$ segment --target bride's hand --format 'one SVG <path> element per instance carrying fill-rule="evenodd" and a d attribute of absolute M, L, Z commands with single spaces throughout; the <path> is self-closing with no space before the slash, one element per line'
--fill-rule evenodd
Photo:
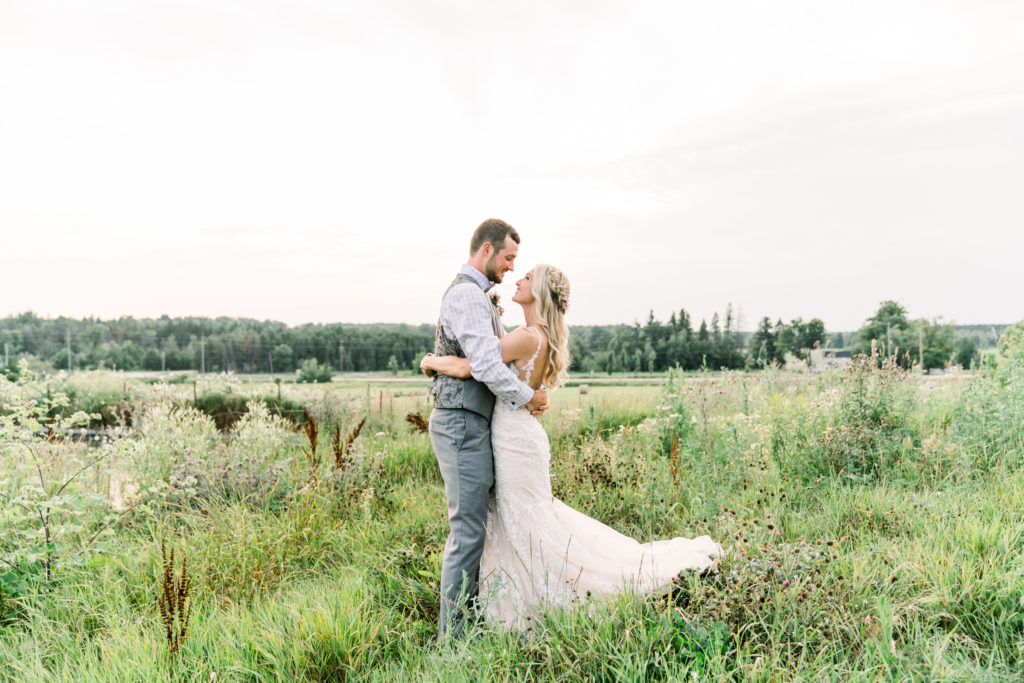
<path fill-rule="evenodd" d="M 431 358 L 435 355 L 431 353 L 427 353 L 420 362 L 420 369 L 427 377 L 432 378 L 436 376 L 436 372 L 433 368 Z"/>

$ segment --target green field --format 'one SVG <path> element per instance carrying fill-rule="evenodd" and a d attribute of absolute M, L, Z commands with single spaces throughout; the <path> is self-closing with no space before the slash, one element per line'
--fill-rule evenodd
<path fill-rule="evenodd" d="M 550 613 L 528 638 L 482 623 L 462 642 L 440 646 L 435 642 L 441 551 L 447 531 L 443 489 L 427 436 L 405 421 L 409 413 L 430 414 L 422 379 L 398 382 L 383 374 L 310 385 L 222 375 L 172 380 L 97 371 L 0 384 L 0 681 L 536 680 L 541 681 L 808 680 L 1022 680 L 1024 665 L 1024 366 L 1006 361 L 973 375 L 917 377 L 868 359 L 843 372 L 807 376 L 777 371 L 666 376 L 569 387 L 555 393 L 543 422 L 551 440 L 553 491 L 566 502 L 640 540 L 708 533 L 728 549 L 714 576 L 682 576 L 672 595 L 636 596 Z M 187 558 L 189 624 L 179 651 L 172 656 L 159 600 L 181 574 L 181 557 Z M 85 424 L 107 435 L 74 442 L 67 431 Z M 302 410 L 318 425 L 314 452 Z M 176 551 L 174 564 L 162 560 L 161 544 Z"/>

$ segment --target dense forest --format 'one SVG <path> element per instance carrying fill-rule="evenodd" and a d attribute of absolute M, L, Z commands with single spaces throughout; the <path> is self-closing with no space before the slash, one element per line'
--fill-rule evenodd
<path fill-rule="evenodd" d="M 433 345 L 434 325 L 393 324 L 308 324 L 290 327 L 281 322 L 222 317 L 218 318 L 96 319 L 42 318 L 30 312 L 0 319 L 0 364 L 9 369 L 24 355 L 45 370 L 106 368 L 110 369 L 256 373 L 294 373 L 305 361 L 342 372 L 411 369 Z M 927 367 L 940 367 L 951 360 L 968 365 L 979 349 L 992 346 L 1006 325 L 953 327 L 932 321 L 910 320 L 902 306 L 894 302 L 885 302 L 859 332 L 827 332 L 821 319 L 784 321 L 762 318 L 755 332 L 739 332 L 731 306 L 720 316 L 695 324 L 685 309 L 672 313 L 668 321 L 658 321 L 652 312 L 644 323 L 571 327 L 572 370 L 592 372 L 658 372 L 678 365 L 685 369 L 762 367 L 768 364 L 808 358 L 811 349 L 820 348 L 868 351 L 872 338 L 906 350 L 905 363 L 919 363 L 919 348 L 924 350 Z"/>

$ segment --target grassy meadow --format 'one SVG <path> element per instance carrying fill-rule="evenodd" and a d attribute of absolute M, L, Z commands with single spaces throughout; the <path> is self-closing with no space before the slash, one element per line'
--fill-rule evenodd
<path fill-rule="evenodd" d="M 569 504 L 639 540 L 709 534 L 728 549 L 715 575 L 681 577 L 671 595 L 623 597 L 551 613 L 526 637 L 481 623 L 461 642 L 438 645 L 435 639 L 441 554 L 447 531 L 443 488 L 428 439 L 406 416 L 429 416 L 424 382 L 347 377 L 322 386 L 252 380 L 226 375 L 152 381 L 101 371 L 0 383 L 0 681 L 578 681 L 801 680 L 1012 681 L 1024 677 L 1024 366 L 1004 361 L 969 375 L 907 376 L 886 360 L 862 359 L 846 370 L 816 375 L 783 372 L 670 374 L 656 383 L 573 386 L 555 393 L 543 422 L 551 440 L 554 493 Z M 75 441 L 66 434 L 90 425 L 106 432 Z M 232 405 L 215 420 L 210 406 Z"/>

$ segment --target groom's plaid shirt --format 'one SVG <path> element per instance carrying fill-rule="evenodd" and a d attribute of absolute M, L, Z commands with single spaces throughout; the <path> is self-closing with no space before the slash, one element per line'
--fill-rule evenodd
<path fill-rule="evenodd" d="M 467 283 L 458 284 L 451 288 L 442 301 L 440 313 L 440 322 L 449 338 L 457 339 L 470 363 L 473 378 L 485 384 L 497 398 L 517 407 L 525 404 L 533 398 L 534 390 L 516 376 L 510 368 L 501 361 L 501 346 L 491 327 L 491 303 L 486 293 L 493 285 L 484 275 L 471 266 L 464 264 L 459 272 L 471 277 L 478 286 Z"/>

